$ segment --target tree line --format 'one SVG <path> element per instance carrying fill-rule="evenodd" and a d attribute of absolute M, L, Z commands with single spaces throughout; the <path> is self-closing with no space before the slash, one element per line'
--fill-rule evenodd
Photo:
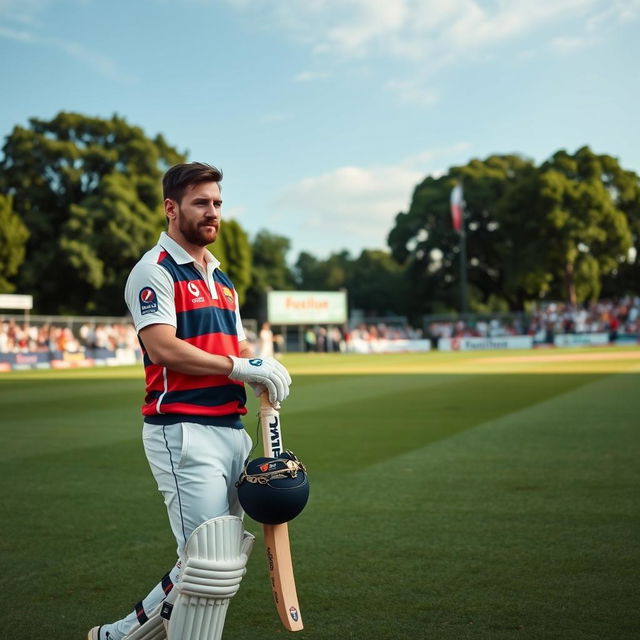
<path fill-rule="evenodd" d="M 539 300 L 563 300 L 574 303 L 640 293 L 640 181 L 637 174 L 621 167 L 617 159 L 583 147 L 572 154 L 561 150 L 539 165 L 520 155 L 495 155 L 453 167 L 439 177 L 428 176 L 415 187 L 409 211 L 398 213 L 388 235 L 388 251 L 364 249 L 357 257 L 340 250 L 322 260 L 305 251 L 289 264 L 290 239 L 263 229 L 251 235 L 235 220 L 227 220 L 213 251 L 237 287 L 245 317 L 263 317 L 265 290 L 272 289 L 327 290 L 348 289 L 350 306 L 370 315 L 402 314 L 416 321 L 424 314 L 454 311 L 460 308 L 460 280 L 459 257 L 462 239 L 451 223 L 449 194 L 457 183 L 463 186 L 469 303 L 470 311 L 521 311 Z M 0 292 L 32 293 L 36 313 L 118 315 L 126 313 L 122 291 L 128 272 L 142 253 L 154 245 L 165 226 L 160 177 L 169 166 L 188 159 L 160 135 L 150 137 L 118 115 L 105 119 L 63 111 L 50 120 L 31 118 L 27 127 L 18 126 L 6 137 L 0 162 Z"/>

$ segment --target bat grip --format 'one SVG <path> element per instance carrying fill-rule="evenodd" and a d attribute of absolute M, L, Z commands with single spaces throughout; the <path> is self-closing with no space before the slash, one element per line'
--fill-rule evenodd
<path fill-rule="evenodd" d="M 260 395 L 260 405 L 262 409 L 264 409 L 273 408 L 270 402 L 268 393 L 265 389 Z"/>

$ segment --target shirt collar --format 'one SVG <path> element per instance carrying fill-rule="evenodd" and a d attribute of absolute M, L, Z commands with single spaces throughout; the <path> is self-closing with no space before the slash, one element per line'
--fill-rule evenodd
<path fill-rule="evenodd" d="M 167 232 L 162 231 L 158 243 L 170 254 L 177 264 L 181 264 L 196 263 L 196 260 L 181 246 L 166 233 Z M 208 268 L 215 269 L 221 265 L 218 259 L 207 249 L 205 249 L 205 259 Z"/>

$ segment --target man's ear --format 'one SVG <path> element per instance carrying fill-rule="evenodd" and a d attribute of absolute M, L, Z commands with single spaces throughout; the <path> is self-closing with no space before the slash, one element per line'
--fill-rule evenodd
<path fill-rule="evenodd" d="M 178 203 L 172 199 L 168 198 L 164 200 L 164 208 L 166 216 L 170 220 L 175 220 L 177 216 L 178 207 Z"/>

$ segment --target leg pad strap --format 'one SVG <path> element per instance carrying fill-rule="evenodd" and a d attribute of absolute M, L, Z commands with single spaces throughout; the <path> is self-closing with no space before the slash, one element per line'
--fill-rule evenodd
<path fill-rule="evenodd" d="M 237 593 L 242 579 L 246 571 L 247 556 L 239 556 L 236 561 L 223 563 L 195 558 L 188 558 L 179 585 L 179 593 L 202 597 L 221 598 L 231 598 Z"/>
<path fill-rule="evenodd" d="M 156 609 L 150 614 L 147 620 L 144 624 L 125 636 L 124 640 L 166 640 L 167 637 L 163 618 L 160 615 L 161 605 L 158 605 Z"/>

